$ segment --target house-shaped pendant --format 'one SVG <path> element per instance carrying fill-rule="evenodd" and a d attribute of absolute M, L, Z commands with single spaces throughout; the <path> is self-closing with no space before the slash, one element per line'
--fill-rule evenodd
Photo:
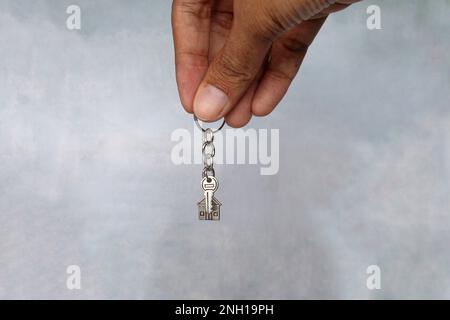
<path fill-rule="evenodd" d="M 211 212 L 209 213 L 206 212 L 206 206 L 204 197 L 197 205 L 198 205 L 198 209 L 199 219 L 202 220 L 208 220 L 219 221 L 220 219 L 220 208 L 221 204 L 214 196 L 212 199 L 212 203 Z"/>

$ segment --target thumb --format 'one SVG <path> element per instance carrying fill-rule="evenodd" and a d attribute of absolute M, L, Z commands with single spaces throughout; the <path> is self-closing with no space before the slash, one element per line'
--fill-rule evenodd
<path fill-rule="evenodd" d="M 206 121 L 214 121 L 219 119 L 226 115 L 237 103 L 249 87 L 257 75 L 271 46 L 271 41 L 258 36 L 247 28 L 235 24 L 230 32 L 230 34 L 224 46 L 211 63 L 205 76 L 197 91 L 193 104 L 194 112 L 199 119 Z"/>

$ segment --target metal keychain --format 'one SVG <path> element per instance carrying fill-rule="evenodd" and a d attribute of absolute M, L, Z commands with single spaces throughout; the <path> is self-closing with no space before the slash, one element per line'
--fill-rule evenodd
<path fill-rule="evenodd" d="M 214 141 L 214 134 L 221 130 L 226 122 L 224 120 L 218 129 L 205 128 L 200 125 L 198 118 L 194 114 L 194 120 L 197 126 L 203 132 L 202 155 L 204 167 L 203 169 L 201 185 L 204 192 L 204 198 L 197 203 L 198 209 L 198 215 L 200 220 L 212 220 L 216 221 L 220 220 L 220 209 L 221 203 L 213 196 L 218 189 L 219 183 L 215 176 L 214 163 L 215 150 Z"/>

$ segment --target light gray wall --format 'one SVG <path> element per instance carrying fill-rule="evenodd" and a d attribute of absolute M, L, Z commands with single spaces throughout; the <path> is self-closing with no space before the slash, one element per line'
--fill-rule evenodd
<path fill-rule="evenodd" d="M 218 168 L 223 221 L 209 224 L 197 222 L 195 204 L 201 197 L 199 183 L 200 165 L 175 166 L 171 161 L 171 133 L 178 128 L 194 129 L 191 118 L 180 108 L 175 84 L 170 23 L 170 1 L 71 0 L 55 1 L 0 0 L 0 298 L 277 298 L 450 298 L 450 116 L 449 103 L 450 1 L 365 1 L 329 18 L 310 51 L 298 77 L 284 101 L 270 117 L 254 119 L 248 127 L 280 129 L 280 174 L 262 177 L 256 165 L 225 165 Z M 82 31 L 68 31 L 65 26 L 67 5 L 78 4 L 82 7 Z M 69 291 L 66 287 L 66 266 L 78 264 L 82 271 L 82 291 Z M 370 291 L 366 288 L 366 268 L 375 263 L 382 269 L 382 290 Z M 383 30 L 366 30 L 367 5 L 381 5 Z"/>

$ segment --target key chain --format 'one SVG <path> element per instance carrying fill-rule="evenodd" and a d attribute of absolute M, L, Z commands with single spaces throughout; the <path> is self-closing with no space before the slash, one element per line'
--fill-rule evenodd
<path fill-rule="evenodd" d="M 216 221 L 220 220 L 220 209 L 221 203 L 214 197 L 214 193 L 217 191 L 219 184 L 217 178 L 215 177 L 214 162 L 215 151 L 214 140 L 214 134 L 221 130 L 224 127 L 225 119 L 222 123 L 219 128 L 215 129 L 208 128 L 206 129 L 201 126 L 197 117 L 194 114 L 194 120 L 197 126 L 203 132 L 202 153 L 203 162 L 204 166 L 202 176 L 201 186 L 204 192 L 204 198 L 197 203 L 198 209 L 198 215 L 200 220 L 211 220 Z"/>

